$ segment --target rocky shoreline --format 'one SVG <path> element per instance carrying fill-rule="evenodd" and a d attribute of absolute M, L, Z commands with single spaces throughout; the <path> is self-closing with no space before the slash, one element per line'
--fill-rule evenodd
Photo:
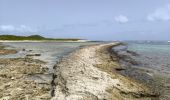
<path fill-rule="evenodd" d="M 23 58 L 0 58 L 0 100 L 50 100 L 51 96 L 51 86 L 52 74 L 51 76 L 48 72 L 48 69 L 46 65 L 46 62 L 36 59 L 34 59 L 31 57 L 25 57 Z M 14 54 L 18 52 L 15 50 L 10 49 L 5 49 L 5 46 L 1 44 L 0 52 L 1 51 L 5 52 L 0 54 L 1 56 L 2 55 Z"/>
<path fill-rule="evenodd" d="M 119 64 L 119 59 L 116 54 L 110 51 L 112 47 L 121 44 L 114 42 L 116 43 L 104 44 L 89 46 L 85 47 L 75 51 L 62 59 L 54 68 L 55 71 L 53 76 L 54 80 L 52 81 L 54 90 L 53 91 L 53 96 L 52 100 L 148 100 L 157 99 L 159 95 L 154 89 L 136 80 L 126 76 L 122 75 L 118 72 L 117 71 L 122 69 L 120 63 Z"/>
<path fill-rule="evenodd" d="M 34 59 L 33 55 L 34 56 L 38 56 L 32 54 L 29 56 L 26 55 L 24 58 L 0 58 L 0 100 L 51 100 L 49 99 L 56 100 L 150 100 L 154 100 L 158 98 L 159 94 L 153 87 L 150 87 L 151 84 L 146 84 L 145 80 L 137 80 L 145 78 L 148 80 L 145 76 L 138 74 L 135 69 L 125 66 L 127 65 L 123 65 L 122 61 L 126 62 L 133 64 L 138 64 L 132 59 L 126 55 L 122 55 L 111 49 L 114 47 L 120 46 L 121 43 L 116 42 L 114 43 L 93 45 L 87 46 L 80 46 L 77 50 L 62 58 L 54 67 L 54 73 L 49 73 L 48 67 L 44 61 L 38 59 Z M 4 55 L 13 54 L 17 53 L 18 51 L 11 49 L 5 49 L 5 45 L 0 44 L 0 51 L 4 51 L 0 55 Z M 127 52 L 133 55 L 138 55 L 133 52 L 128 51 Z M 135 73 L 134 75 L 131 73 Z"/>

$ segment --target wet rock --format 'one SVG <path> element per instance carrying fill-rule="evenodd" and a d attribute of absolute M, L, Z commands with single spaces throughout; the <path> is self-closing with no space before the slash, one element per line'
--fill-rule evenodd
<path fill-rule="evenodd" d="M 0 55 L 5 55 L 12 54 L 16 54 L 18 52 L 16 50 L 12 50 L 4 49 L 0 49 Z"/>
<path fill-rule="evenodd" d="M 139 56 L 139 54 L 133 51 L 127 50 L 127 53 L 129 53 L 133 56 Z"/>
<path fill-rule="evenodd" d="M 0 45 L 0 55 L 5 55 L 12 54 L 16 54 L 18 52 L 16 50 L 10 49 L 5 49 L 5 46 L 1 44 Z"/>
<path fill-rule="evenodd" d="M 33 51 L 34 50 L 29 50 L 29 52 Z"/>
<path fill-rule="evenodd" d="M 41 56 L 41 54 L 28 54 L 25 56 Z"/>
<path fill-rule="evenodd" d="M 125 70 L 125 68 L 115 68 L 116 71 L 120 71 Z"/>

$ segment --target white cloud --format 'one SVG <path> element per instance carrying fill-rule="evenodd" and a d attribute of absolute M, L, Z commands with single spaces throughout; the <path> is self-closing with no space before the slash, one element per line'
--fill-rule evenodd
<path fill-rule="evenodd" d="M 0 25 L 0 31 L 3 32 L 32 32 L 36 31 L 27 26 L 23 25 L 18 26 L 8 25 Z"/>
<path fill-rule="evenodd" d="M 15 27 L 11 25 L 1 25 L 0 27 L 0 31 L 14 31 L 15 29 Z"/>
<path fill-rule="evenodd" d="M 120 23 L 126 23 L 130 20 L 126 17 L 128 16 L 120 15 L 118 16 L 117 16 L 113 19 L 116 19 L 114 20 Z"/>
<path fill-rule="evenodd" d="M 163 7 L 157 9 L 152 13 L 147 16 L 147 19 L 150 21 L 165 21 L 170 20 L 170 4 L 169 4 L 167 5 L 166 5 Z"/>

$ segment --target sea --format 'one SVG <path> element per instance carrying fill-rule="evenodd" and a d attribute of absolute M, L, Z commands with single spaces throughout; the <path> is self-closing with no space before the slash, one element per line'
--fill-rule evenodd
<path fill-rule="evenodd" d="M 155 80 L 155 82 L 159 83 L 160 87 L 159 88 L 160 96 L 160 100 L 170 100 L 170 42 L 168 41 L 126 41 L 127 45 L 127 49 L 130 51 L 132 51 L 138 54 L 138 56 L 134 56 L 133 59 L 135 59 L 138 63 L 139 61 L 139 65 L 135 66 L 135 68 L 137 68 L 145 70 L 145 72 Z"/>

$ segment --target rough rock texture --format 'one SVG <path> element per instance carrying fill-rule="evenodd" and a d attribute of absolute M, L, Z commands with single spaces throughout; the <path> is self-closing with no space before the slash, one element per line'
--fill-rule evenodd
<path fill-rule="evenodd" d="M 134 80 L 127 77 L 121 75 L 116 72 L 116 69 L 120 67 L 118 61 L 118 60 L 115 55 L 110 53 L 109 51 L 114 45 L 118 45 L 118 43 L 111 43 L 109 44 L 105 44 L 95 45 L 83 48 L 76 51 L 64 58 L 54 67 L 55 69 L 55 73 L 53 77 L 54 79 L 52 83 L 53 83 L 54 87 L 53 95 L 55 96 L 51 99 L 54 100 L 150 100 L 156 96 L 157 96 L 157 94 L 153 92 L 150 88 Z"/>
<path fill-rule="evenodd" d="M 0 45 L 0 55 L 13 54 L 17 53 L 17 51 L 15 50 L 5 49 L 5 46 L 1 44 Z"/>
<path fill-rule="evenodd" d="M 47 63 L 40 60 L 29 58 L 0 58 L 0 100 L 50 100 L 51 96 L 51 85 L 52 75 L 49 75 L 47 66 L 45 64 Z M 15 50 L 10 50 L 6 49 L 5 50 L 3 45 L 0 45 L 0 55 L 2 54 L 4 55 L 11 54 L 11 51 L 13 54 Z M 3 53 L 1 52 L 2 50 L 3 52 Z"/>
<path fill-rule="evenodd" d="M 28 58 L 12 58 L 10 59 L 0 59 L 0 100 L 49 100 L 51 96 L 50 94 L 51 86 L 50 82 L 47 80 L 42 81 L 41 78 L 44 78 L 39 75 L 46 73 L 44 72 L 47 72 L 47 68 L 42 65 L 46 63 L 39 60 L 36 60 Z"/>

